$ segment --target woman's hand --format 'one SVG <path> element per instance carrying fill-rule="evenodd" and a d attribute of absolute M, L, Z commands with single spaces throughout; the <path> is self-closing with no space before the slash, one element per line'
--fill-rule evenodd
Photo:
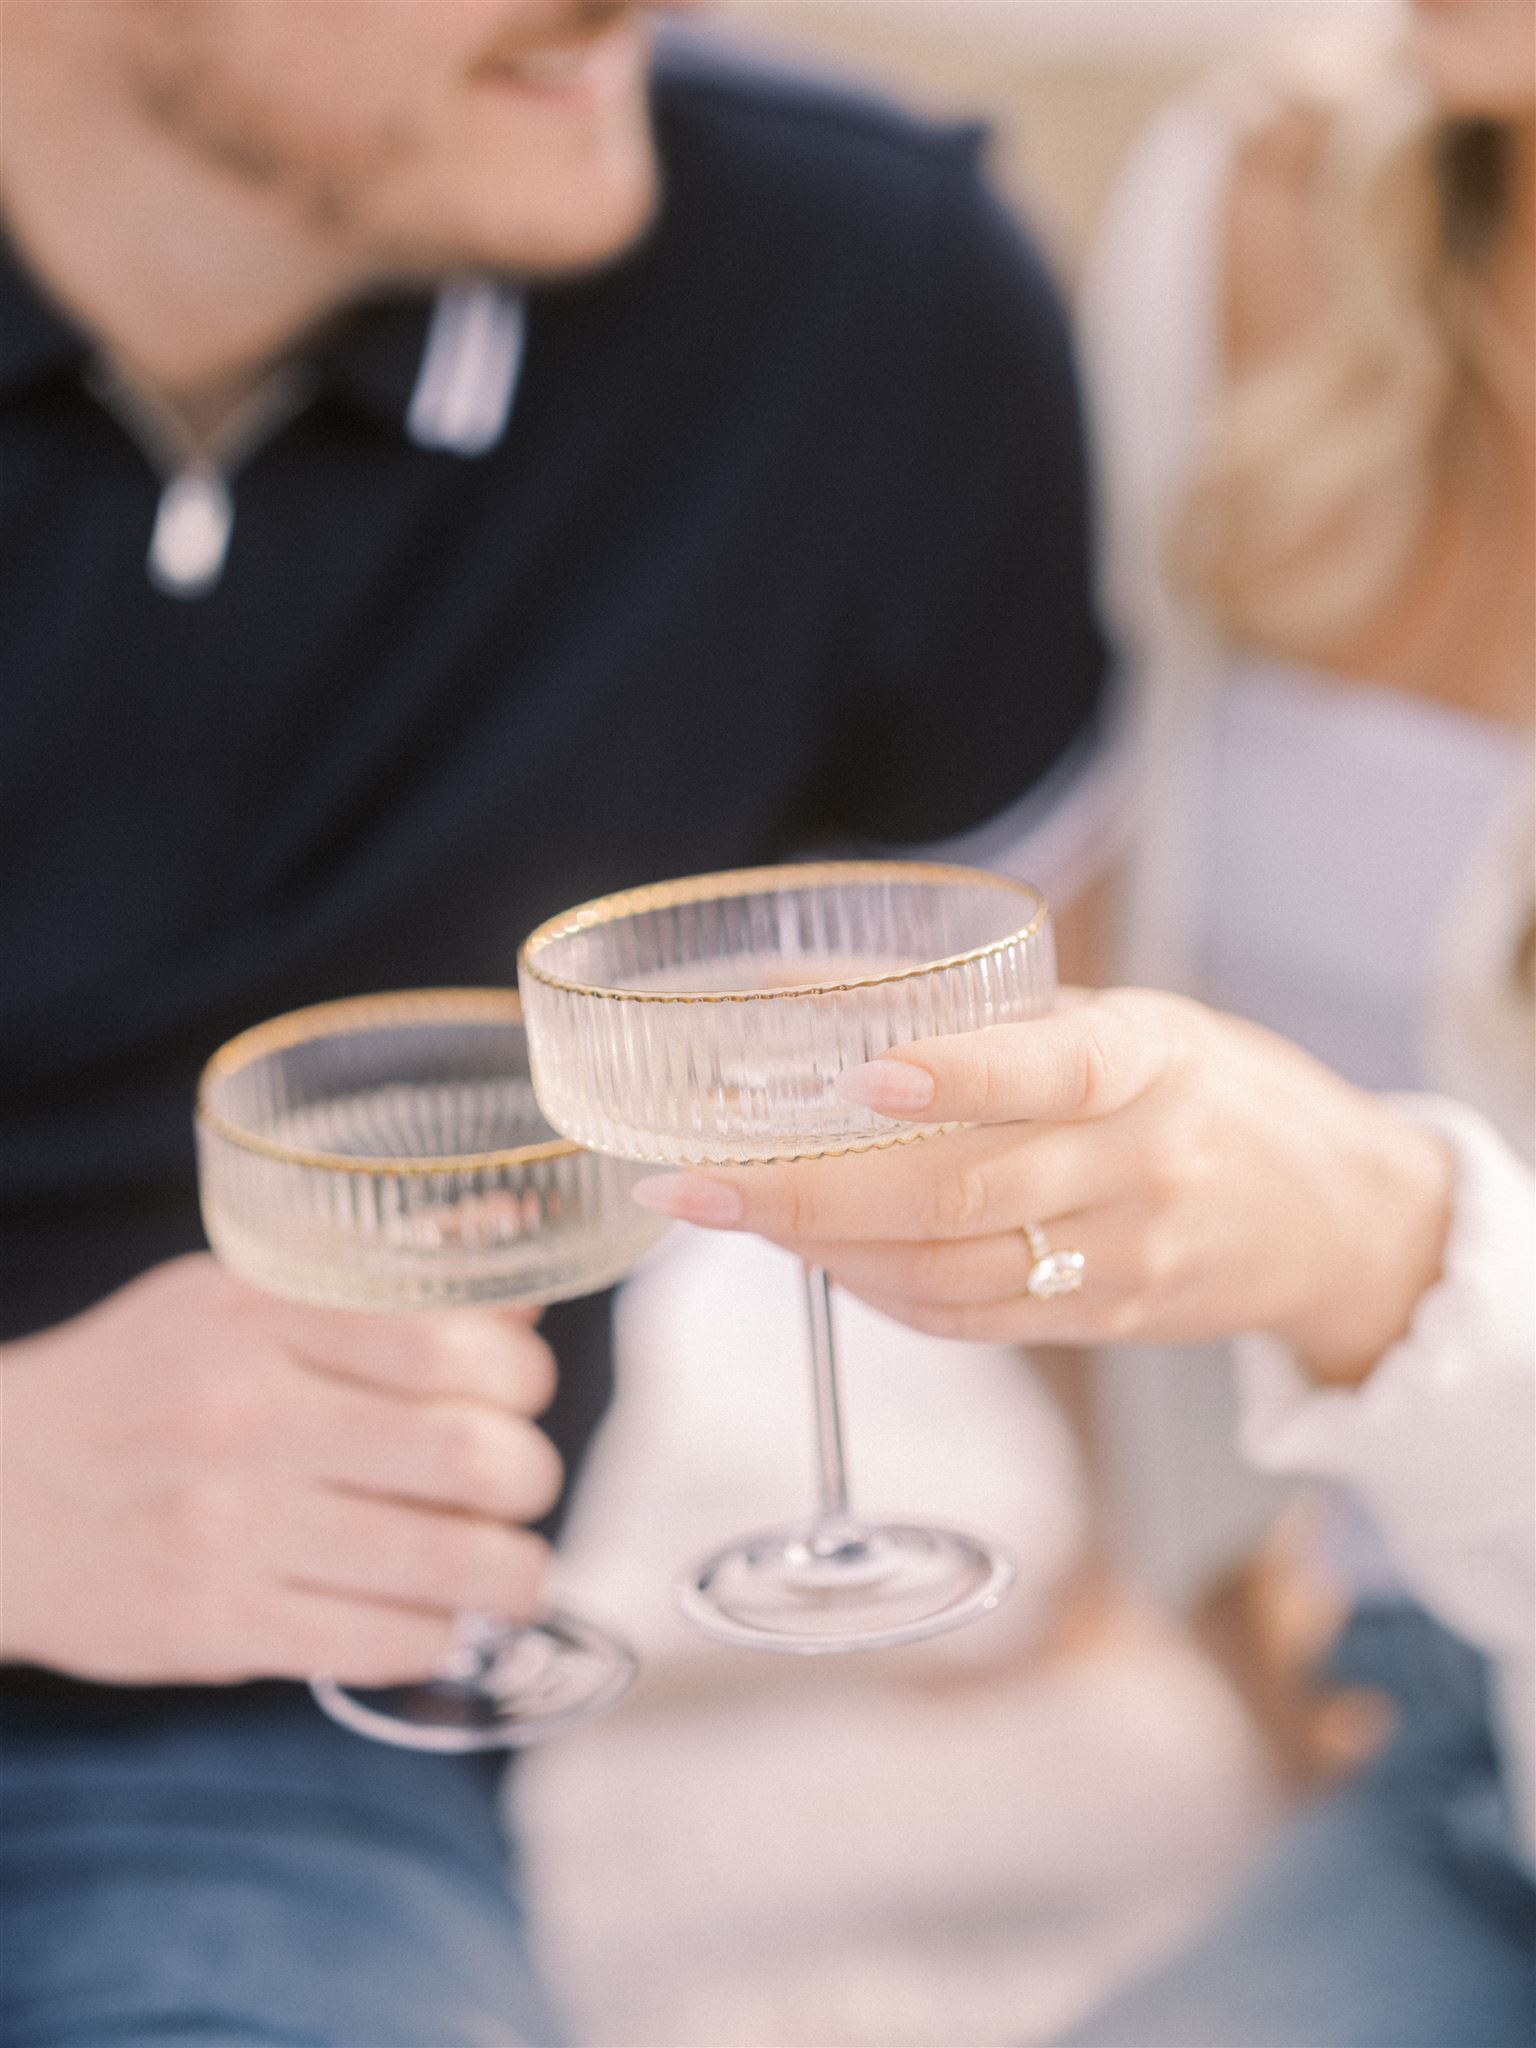
<path fill-rule="evenodd" d="M 106 1682 L 220 1682 L 317 1673 L 369 1685 L 427 1674 L 447 1655 L 460 1608 L 521 1620 L 536 1610 L 548 1547 L 526 1527 L 552 1505 L 562 1484 L 559 1455 L 533 1422 L 555 1387 L 554 1360 L 525 1312 L 464 1310 L 420 1315 L 365 1314 L 297 1306 L 256 1291 L 201 1254 L 160 1266 L 68 1323 L 0 1349 L 5 1436 L 3 1656 Z"/>
<path fill-rule="evenodd" d="M 1438 1276 L 1448 1224 L 1451 1164 L 1441 1141 L 1271 1033 L 1177 997 L 1139 990 L 1066 991 L 1050 1018 L 908 1045 L 841 1077 L 846 1098 L 901 1119 L 970 1125 L 917 1143 L 832 1159 L 651 1177 L 636 1190 L 643 1204 L 694 1224 L 754 1231 L 796 1252 L 878 1309 L 922 1331 L 979 1340 L 1076 1345 L 1135 1340 L 1189 1342 L 1263 1328 L 1289 1340 L 1318 1381 L 1355 1383 L 1405 1330 L 1418 1299 Z M 1054 1250 L 1077 1249 L 1086 1260 L 1080 1291 L 1040 1300 L 1028 1294 L 1033 1224 Z"/>

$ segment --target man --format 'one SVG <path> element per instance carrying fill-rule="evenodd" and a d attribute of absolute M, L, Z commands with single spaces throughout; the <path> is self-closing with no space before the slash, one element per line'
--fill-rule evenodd
<path fill-rule="evenodd" d="M 0 1328 L 7 1423 L 5 1673 L 11 1909 L 5 2039 L 448 2044 L 554 2038 L 526 1965 L 488 1765 L 391 1751 L 330 1728 L 295 1682 L 316 1668 L 364 1683 L 430 1672 L 462 1607 L 521 1617 L 537 1607 L 546 1515 L 607 1394 L 606 1305 L 581 1303 L 546 1316 L 349 1317 L 266 1300 L 200 1253 L 188 1105 L 199 1062 L 231 1031 L 290 1005 L 373 987 L 511 981 L 517 940 L 538 919 L 597 890 L 827 846 L 929 842 L 979 823 L 1083 746 L 1102 664 L 1089 602 L 1076 405 L 1059 310 L 1038 265 L 979 184 L 974 136 L 926 128 L 849 97 L 682 61 L 651 82 L 646 12 L 624 0 L 7 0 L 0 281 L 0 873 Z"/>

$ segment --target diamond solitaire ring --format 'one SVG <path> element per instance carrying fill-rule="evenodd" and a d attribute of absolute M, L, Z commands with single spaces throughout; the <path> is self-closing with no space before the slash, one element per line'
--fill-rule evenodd
<path fill-rule="evenodd" d="M 1037 1299 L 1046 1299 L 1075 1292 L 1083 1286 L 1087 1260 L 1081 1252 L 1073 1249 L 1051 1251 L 1042 1230 L 1034 1224 L 1025 1224 L 1022 1228 L 1033 1262 L 1025 1284 L 1025 1292 Z"/>

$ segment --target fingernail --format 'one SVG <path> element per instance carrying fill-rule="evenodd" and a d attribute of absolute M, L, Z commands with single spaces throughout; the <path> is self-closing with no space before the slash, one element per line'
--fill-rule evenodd
<path fill-rule="evenodd" d="M 864 1065 L 848 1070 L 839 1077 L 835 1085 L 837 1094 L 858 1105 L 889 1115 L 908 1114 L 929 1107 L 936 1093 L 936 1082 L 929 1072 L 912 1062 L 881 1058 Z"/>
<path fill-rule="evenodd" d="M 743 1197 L 732 1185 L 693 1174 L 652 1175 L 639 1181 L 631 1189 L 632 1198 L 641 1206 L 685 1222 L 714 1227 L 724 1227 L 740 1222 L 744 1212 Z"/>

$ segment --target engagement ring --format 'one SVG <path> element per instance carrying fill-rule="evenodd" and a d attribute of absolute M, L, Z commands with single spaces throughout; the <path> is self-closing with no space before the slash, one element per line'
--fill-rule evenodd
<path fill-rule="evenodd" d="M 1073 1249 L 1051 1250 L 1042 1230 L 1034 1224 L 1025 1224 L 1022 1229 L 1033 1260 L 1024 1290 L 1035 1299 L 1046 1299 L 1078 1291 L 1084 1284 L 1086 1259 L 1080 1251 Z"/>

